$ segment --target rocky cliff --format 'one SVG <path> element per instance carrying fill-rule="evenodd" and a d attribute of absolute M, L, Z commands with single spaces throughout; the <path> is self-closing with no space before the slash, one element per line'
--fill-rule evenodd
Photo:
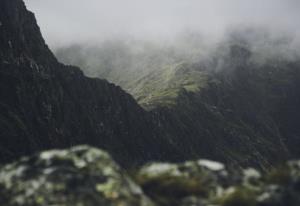
<path fill-rule="evenodd" d="M 146 111 L 128 94 L 119 87 L 104 80 L 86 77 L 79 68 L 60 64 L 45 43 L 33 14 L 28 11 L 21 0 L 1 0 L 0 5 L 0 153 L 0 161 L 4 162 L 45 149 L 67 147 L 80 144 L 88 144 L 108 150 L 117 161 L 126 167 L 152 160 L 180 161 L 190 159 L 207 158 L 224 162 L 236 167 L 254 166 L 266 170 L 290 157 L 299 157 L 299 139 L 300 133 L 298 125 L 300 114 L 298 107 L 300 99 L 299 88 L 299 62 L 276 59 L 258 64 L 252 61 L 252 50 L 234 41 L 223 54 L 214 56 L 208 61 L 192 63 L 183 62 L 163 68 L 155 68 L 166 60 L 150 55 L 150 60 L 154 57 L 154 65 L 146 56 L 146 61 L 154 67 L 145 73 L 128 70 L 127 77 L 134 73 L 140 76 L 137 84 L 133 81 L 131 87 L 136 89 L 142 100 L 142 105 L 152 111 Z"/>
<path fill-rule="evenodd" d="M 0 161 L 8 161 L 20 156 L 44 149 L 65 147 L 84 143 L 101 147 L 110 151 L 122 163 L 134 163 L 160 157 L 169 150 L 162 147 L 169 144 L 163 140 L 160 130 L 153 121 L 152 117 L 137 104 L 134 99 L 120 88 L 104 80 L 89 78 L 85 77 L 79 68 L 64 65 L 58 62 L 45 43 L 36 22 L 34 15 L 26 9 L 24 3 L 20 0 L 1 0 L 0 5 L 0 139 Z"/>

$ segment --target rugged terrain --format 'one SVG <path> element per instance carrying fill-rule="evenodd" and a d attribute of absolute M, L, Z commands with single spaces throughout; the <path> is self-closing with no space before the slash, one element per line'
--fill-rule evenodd
<path fill-rule="evenodd" d="M 171 142 L 184 154 L 189 154 L 185 159 L 204 157 L 229 163 L 236 166 L 244 166 L 251 165 L 265 169 L 283 160 L 293 157 L 299 157 L 299 132 L 297 120 L 300 114 L 298 108 L 300 95 L 299 91 L 300 67 L 299 57 L 288 50 L 290 43 L 288 39 L 272 39 L 266 31 L 248 30 L 241 29 L 241 31 L 234 31 L 224 40 L 218 44 L 214 50 L 201 52 L 201 48 L 205 48 L 199 39 L 181 41 L 189 48 L 172 46 L 165 47 L 152 43 L 124 41 L 106 42 L 101 45 L 91 47 L 78 45 L 60 49 L 56 51 L 58 58 L 65 62 L 82 66 L 83 70 L 87 75 L 105 78 L 121 86 L 131 93 L 143 108 L 151 112 L 170 137 Z M 192 42 L 192 46 L 187 46 Z"/>
<path fill-rule="evenodd" d="M 299 157 L 299 133 L 298 120 L 300 115 L 299 104 L 299 62 L 295 59 L 273 58 L 264 58 L 260 61 L 253 57 L 257 55 L 244 39 L 234 38 L 227 44 L 223 45 L 208 58 L 197 58 L 202 52 L 188 53 L 184 56 L 175 49 L 168 51 L 152 49 L 150 53 L 138 53 L 136 58 L 126 55 L 121 48 L 109 46 L 102 54 L 107 56 L 99 66 L 99 75 L 115 73 L 110 78 L 133 94 L 140 104 L 118 86 L 101 79 L 88 77 L 77 67 L 64 65 L 58 62 L 43 40 L 33 14 L 27 10 L 21 0 L 3 0 L 0 4 L 0 90 L 0 161 L 4 162 L 45 149 L 62 148 L 80 144 L 87 144 L 106 149 L 123 166 L 128 167 L 152 160 L 181 161 L 191 159 L 207 158 L 224 162 L 236 167 L 254 166 L 266 170 L 290 158 Z M 137 58 L 143 59 L 131 68 Z M 124 67 L 117 67 L 124 64 L 125 72 L 117 73 Z M 83 60 L 82 56 L 70 55 Z M 108 51 L 112 48 L 113 55 Z"/>
<path fill-rule="evenodd" d="M 101 147 L 110 151 L 115 157 L 126 165 L 128 163 L 135 163 L 164 156 L 164 152 L 176 154 L 175 152 L 168 152 L 169 146 L 162 148 L 168 144 L 150 114 L 143 110 L 130 95 L 126 93 L 119 87 L 100 79 L 85 77 L 79 68 L 71 66 L 66 66 L 58 62 L 45 43 L 42 37 L 33 14 L 26 10 L 24 3 L 20 0 L 5 0 L 0 2 L 0 128 L 0 161 L 6 161 L 41 150 L 51 148 L 61 148 L 84 143 Z"/>
<path fill-rule="evenodd" d="M 118 73 L 125 59 L 132 61 L 129 55 L 122 58 L 121 64 L 111 65 L 119 60 L 116 56 L 107 55 L 107 64 L 99 65 L 100 70 L 95 76 L 106 77 L 122 86 L 134 96 L 136 100 L 118 86 L 98 78 L 86 77 L 79 68 L 60 64 L 45 43 L 33 14 L 27 10 L 22 0 L 0 0 L 0 204 L 10 206 L 65 205 L 162 206 L 295 206 L 300 205 L 300 164 L 298 160 L 286 161 L 291 158 L 299 158 L 300 134 L 299 119 L 300 115 L 299 104 L 300 63 L 298 58 L 268 58 L 257 54 L 245 40 L 233 39 L 229 44 L 221 46 L 210 58 L 197 60 L 194 55 L 178 60 L 176 52 L 168 54 L 170 58 L 141 55 L 145 59 L 141 62 L 147 69 L 140 73 L 128 64 L 124 73 Z M 118 46 L 115 52 L 121 52 Z M 95 146 L 77 146 L 82 144 Z"/>
<path fill-rule="evenodd" d="M 117 206 L 121 205 L 128 206 L 219 206 L 298 206 L 300 202 L 299 196 L 300 166 L 299 161 L 291 161 L 266 174 L 262 174 L 258 171 L 252 168 L 245 169 L 241 171 L 231 170 L 221 163 L 202 159 L 175 164 L 167 163 L 154 163 L 148 164 L 133 172 L 128 173 L 124 170 L 104 151 L 86 146 L 78 146 L 64 150 L 52 150 L 39 153 L 0 167 L 0 204 L 8 206 L 34 206 L 38 205 L 81 206 L 89 206 L 100 205 Z"/>

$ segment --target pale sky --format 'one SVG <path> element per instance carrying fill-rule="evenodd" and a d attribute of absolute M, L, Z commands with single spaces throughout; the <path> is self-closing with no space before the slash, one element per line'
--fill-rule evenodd
<path fill-rule="evenodd" d="M 300 29 L 300 0 L 25 0 L 27 7 L 36 14 L 38 23 L 47 42 L 53 48 L 63 45 L 67 45 L 72 43 L 90 41 L 90 42 L 101 41 L 110 38 L 125 36 L 131 36 L 139 38 L 169 38 L 185 30 L 196 31 L 212 36 L 221 36 L 227 28 L 238 25 L 257 25 L 273 29 L 277 32 L 286 31 L 298 33 Z"/>

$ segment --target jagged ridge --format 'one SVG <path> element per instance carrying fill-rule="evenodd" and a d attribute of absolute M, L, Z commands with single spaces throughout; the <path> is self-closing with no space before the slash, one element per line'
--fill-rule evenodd
<path fill-rule="evenodd" d="M 82 143 L 98 146 L 109 150 L 123 165 L 162 157 L 164 153 L 169 151 L 163 145 L 168 145 L 161 136 L 160 130 L 153 121 L 152 117 L 137 104 L 134 99 L 120 88 L 103 80 L 85 77 L 79 68 L 60 64 L 48 48 L 43 39 L 33 14 L 26 10 L 24 3 L 20 0 L 2 0 L 0 4 L 0 98 L 0 161 L 6 161 L 44 149 L 66 147 Z"/>

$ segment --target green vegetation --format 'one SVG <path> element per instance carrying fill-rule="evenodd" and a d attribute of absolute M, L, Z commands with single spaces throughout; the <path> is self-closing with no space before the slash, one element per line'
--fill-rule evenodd
<path fill-rule="evenodd" d="M 254 192 L 247 188 L 241 186 L 241 187 L 234 188 L 234 191 L 228 194 L 226 194 L 217 201 L 217 203 L 223 206 L 255 206 L 256 204 L 256 196 Z"/>
<path fill-rule="evenodd" d="M 143 106 L 148 109 L 159 106 L 164 106 L 169 107 L 175 105 L 178 96 L 183 89 L 189 92 L 196 92 L 207 85 L 207 74 L 197 66 L 193 65 L 196 61 L 198 50 L 196 49 L 189 51 L 176 50 L 172 47 L 161 47 L 160 45 L 143 43 L 140 42 L 133 46 L 122 42 L 107 42 L 98 48 L 83 48 L 79 46 L 74 46 L 56 51 L 57 55 L 63 62 L 80 66 L 88 76 L 104 78 L 120 86 L 135 97 L 136 100 Z"/>
<path fill-rule="evenodd" d="M 138 103 L 148 110 L 155 110 L 152 114 L 156 122 L 163 131 L 161 136 L 166 137 L 168 146 L 172 145 L 175 151 L 165 155 L 169 158 L 184 160 L 191 158 L 205 157 L 226 162 L 236 166 L 254 166 L 266 171 L 274 165 L 290 155 L 299 156 L 299 131 L 296 123 L 300 116 L 300 111 L 297 106 L 299 97 L 299 62 L 285 61 L 281 59 L 270 59 L 258 62 L 251 46 L 242 42 L 238 39 L 228 42 L 224 42 L 207 56 L 202 56 L 200 51 L 188 50 L 152 43 L 144 45 L 140 42 L 107 42 L 94 48 L 66 48 L 56 54 L 63 61 L 81 66 L 87 75 L 105 78 L 120 86 L 134 97 Z"/>
<path fill-rule="evenodd" d="M 145 190 L 149 192 L 154 191 L 159 194 L 169 196 L 183 197 L 189 195 L 194 195 L 207 196 L 208 194 L 208 189 L 207 185 L 203 185 L 202 181 L 204 181 L 199 177 L 189 177 L 185 178 L 178 176 L 180 177 L 174 177 L 167 175 L 163 175 L 156 178 L 150 179 L 145 178 L 147 177 L 141 177 L 141 176 L 137 178 L 137 182 L 142 185 Z"/>
<path fill-rule="evenodd" d="M 118 206 L 189 206 L 193 205 L 210 206 L 281 206 L 285 205 L 298 206 L 300 202 L 299 196 L 300 192 L 298 187 L 299 181 L 300 161 L 289 161 L 273 172 L 262 175 L 258 170 L 250 169 L 234 171 L 221 163 L 203 159 L 179 163 L 157 162 L 150 163 L 138 168 L 128 171 L 123 169 L 103 150 L 87 146 L 78 146 L 69 149 L 45 151 L 19 160 L 15 162 L 0 167 L 0 199 L 1 205 L 13 206 L 50 205 L 76 205 L 80 206 L 84 205 L 91 206 L 97 205 Z M 284 168 L 286 172 L 284 176 L 288 176 L 290 180 L 283 185 L 274 183 L 280 180 Z M 259 184 L 255 183 L 249 179 L 256 180 Z"/>
<path fill-rule="evenodd" d="M 271 170 L 265 177 L 266 182 L 270 183 L 271 184 L 282 185 L 286 185 L 290 183 L 291 182 L 290 169 L 285 166 L 282 166 Z"/>
<path fill-rule="evenodd" d="M 209 192 L 209 188 L 203 184 L 201 178 L 197 177 L 191 178 L 173 177 L 167 175 L 163 176 L 160 176 L 156 178 L 148 180 L 147 178 L 140 177 L 136 179 L 137 183 L 142 186 L 144 191 L 160 205 L 175 205 L 179 198 L 183 198 L 192 195 L 203 197 L 207 197 Z"/>
<path fill-rule="evenodd" d="M 173 106 L 176 104 L 176 100 L 180 93 L 184 90 L 187 92 L 198 92 L 202 88 L 206 86 L 207 82 L 207 76 L 204 72 L 191 69 L 191 65 L 182 63 L 170 66 L 156 72 L 156 73 L 152 74 L 153 78 L 149 78 L 145 81 L 141 81 L 142 86 L 136 87 L 139 88 L 132 91 L 132 92 L 139 102 L 142 105 L 146 108 L 150 108 L 154 106 Z"/>

